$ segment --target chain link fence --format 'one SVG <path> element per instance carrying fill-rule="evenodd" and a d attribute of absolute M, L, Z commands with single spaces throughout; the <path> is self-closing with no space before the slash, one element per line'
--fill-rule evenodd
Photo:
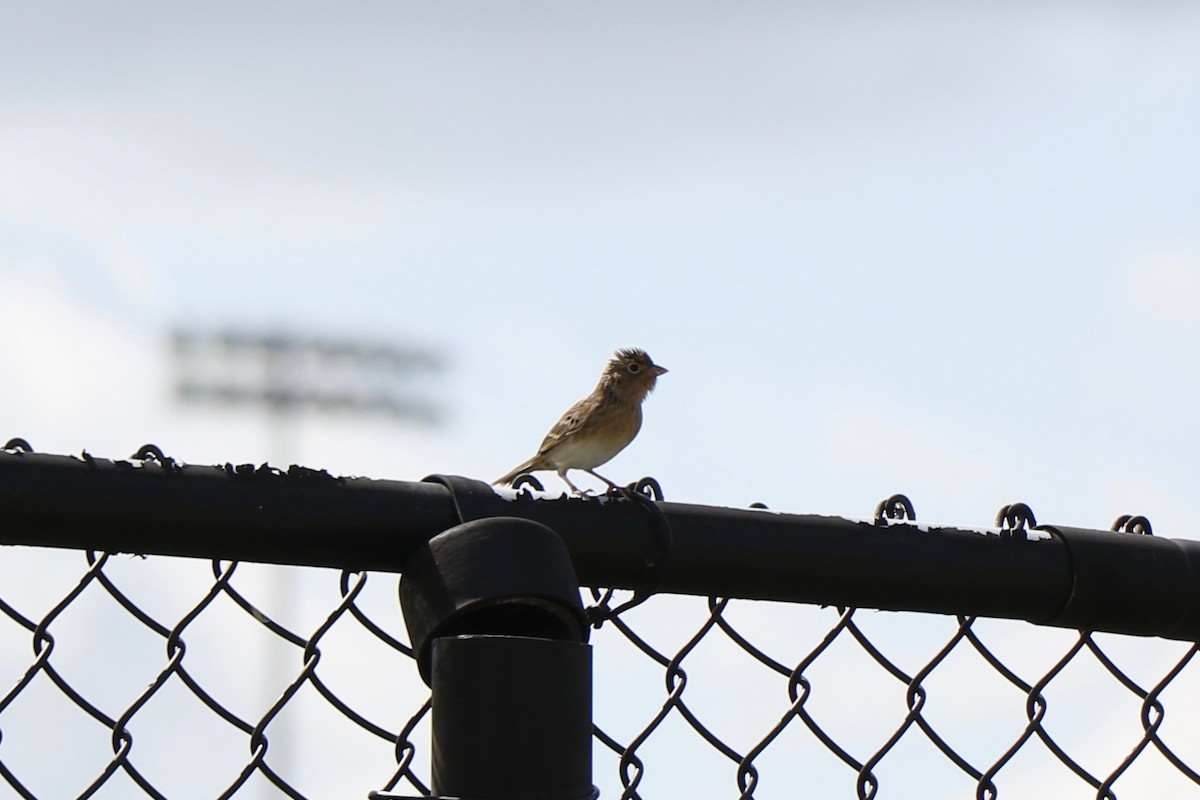
<path fill-rule="evenodd" d="M 800 604 L 658 595 L 593 630 L 595 685 L 594 778 L 604 798 L 964 797 L 1148 798 L 1200 796 L 1200 672 L 1193 643 L 1055 629 L 1003 620 L 819 607 Z M 365 797 L 372 791 L 429 795 L 429 692 L 417 673 L 401 620 L 395 574 L 18 547 L 0 548 L 0 678 L 9 688 L 0 697 L 0 797 L 306 798 Z M 616 603 L 593 590 L 592 602 Z"/>

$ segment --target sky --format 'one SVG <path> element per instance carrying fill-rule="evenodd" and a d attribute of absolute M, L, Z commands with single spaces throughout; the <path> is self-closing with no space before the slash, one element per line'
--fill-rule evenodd
<path fill-rule="evenodd" d="M 124 458 L 148 440 L 185 463 L 296 462 L 338 473 L 411 480 L 439 471 L 492 479 L 530 455 L 561 412 L 591 389 L 613 349 L 640 346 L 670 370 L 646 404 L 644 431 L 603 473 L 622 483 L 653 474 L 670 500 L 865 517 L 884 496 L 906 492 L 923 521 L 986 526 L 1002 504 L 1027 501 L 1040 521 L 1105 529 L 1118 514 L 1146 514 L 1159 535 L 1194 539 L 1200 303 L 1200 13 L 1192 3 L 1012 3 L 988 8 L 947 3 L 658 2 L 472 4 L 215 2 L 196 7 L 142 2 L 5 4 L 0 43 L 0 319 L 0 437 L 25 436 L 39 451 Z M 279 435 L 256 410 L 218 411 L 174 404 L 168 334 L 178 328 L 293 332 L 422 347 L 445 355 L 446 373 L 417 387 L 445 409 L 436 428 L 303 414 Z"/>

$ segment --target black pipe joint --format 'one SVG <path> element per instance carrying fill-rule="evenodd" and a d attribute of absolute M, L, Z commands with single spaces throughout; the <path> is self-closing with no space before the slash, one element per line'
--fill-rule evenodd
<path fill-rule="evenodd" d="M 591 650 L 586 641 L 589 630 L 580 599 L 575 573 L 565 545 L 550 528 L 520 518 L 492 517 L 461 524 L 429 540 L 405 563 L 399 597 L 421 675 L 432 690 L 431 789 L 436 798 L 475 798 L 479 800 L 594 800 L 598 794 L 591 782 L 592 693 Z"/>
<path fill-rule="evenodd" d="M 1052 533 L 1065 543 L 1069 554 L 1072 580 L 1067 602 L 1056 615 L 1044 621 L 1050 625 L 1088 630 L 1100 630 L 1146 636 L 1156 636 L 1200 642 L 1200 604 L 1197 600 L 1200 583 L 1200 542 L 1138 535 L 1137 547 L 1129 547 L 1131 534 L 1127 534 L 1055 525 L 1041 525 L 1039 529 Z"/>
<path fill-rule="evenodd" d="M 439 637 L 482 634 L 528 637 L 586 644 L 589 628 L 580 598 L 574 567 L 563 542 L 549 527 L 523 518 L 491 517 L 461 524 L 434 537 L 416 551 L 405 564 L 400 585 L 400 601 L 412 646 L 423 681 L 432 686 L 431 668 L 432 642 Z"/>

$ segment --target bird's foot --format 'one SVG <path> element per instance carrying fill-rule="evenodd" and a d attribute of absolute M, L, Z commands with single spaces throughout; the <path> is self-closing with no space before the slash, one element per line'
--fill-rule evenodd
<path fill-rule="evenodd" d="M 605 493 L 605 497 L 611 497 L 629 500 L 633 499 L 634 489 L 632 485 L 628 486 L 621 486 L 610 483 L 608 488 Z"/>

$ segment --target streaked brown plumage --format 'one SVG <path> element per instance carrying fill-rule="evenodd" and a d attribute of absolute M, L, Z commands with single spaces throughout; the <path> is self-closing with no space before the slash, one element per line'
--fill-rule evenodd
<path fill-rule="evenodd" d="M 555 470 L 576 495 L 581 492 L 569 479 L 566 474 L 569 469 L 581 469 L 616 489 L 615 483 L 594 472 L 594 468 L 606 463 L 630 443 L 640 430 L 642 419 L 641 404 L 654 388 L 657 378 L 669 370 L 654 364 L 646 352 L 639 349 L 619 349 L 606 366 L 598 384 L 591 394 L 571 407 L 547 434 L 535 455 L 493 483 L 499 485 L 512 483 L 521 474 L 541 470 Z"/>

